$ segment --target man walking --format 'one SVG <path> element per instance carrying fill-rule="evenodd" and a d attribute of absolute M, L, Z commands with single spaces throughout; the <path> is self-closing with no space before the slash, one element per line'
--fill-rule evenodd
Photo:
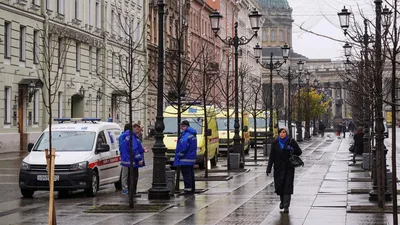
<path fill-rule="evenodd" d="M 189 123 L 187 120 L 183 120 L 180 125 L 182 132 L 177 142 L 176 150 L 175 154 L 175 158 L 173 166 L 180 166 L 182 174 L 184 181 L 184 194 L 194 194 L 195 190 L 195 182 L 194 171 L 193 167 L 196 161 L 197 141 L 196 134 L 197 136 L 197 132 L 195 129 L 191 128 Z"/>

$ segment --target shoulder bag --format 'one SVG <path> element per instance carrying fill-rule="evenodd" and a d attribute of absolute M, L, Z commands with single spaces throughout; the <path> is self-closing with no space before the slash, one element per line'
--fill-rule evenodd
<path fill-rule="evenodd" d="M 294 154 L 290 151 L 289 162 L 292 166 L 296 168 L 297 167 L 304 166 L 304 163 L 300 157 Z M 289 145 L 291 144 L 291 140 L 290 139 Z"/>

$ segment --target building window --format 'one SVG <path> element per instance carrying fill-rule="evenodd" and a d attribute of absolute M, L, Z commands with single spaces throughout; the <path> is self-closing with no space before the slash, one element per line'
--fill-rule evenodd
<path fill-rule="evenodd" d="M 58 92 L 58 118 L 62 118 L 63 114 L 62 116 L 63 108 L 63 94 L 62 92 Z"/>
<path fill-rule="evenodd" d="M 276 30 L 272 30 L 271 33 L 271 41 L 276 41 L 276 37 L 277 39 L 276 34 Z"/>
<path fill-rule="evenodd" d="M 11 27 L 11 23 L 9 22 L 5 22 L 4 27 L 4 57 L 7 58 L 11 58 L 11 36 L 12 32 Z"/>
<path fill-rule="evenodd" d="M 284 34 L 283 30 L 280 30 L 280 42 L 284 42 L 285 40 Z"/>
<path fill-rule="evenodd" d="M 80 43 L 76 43 L 76 71 L 78 72 L 80 71 L 80 67 L 81 53 L 81 47 Z"/>
<path fill-rule="evenodd" d="M 111 74 L 113 79 L 114 77 L 114 72 L 115 66 L 114 68 L 115 60 L 115 53 L 112 53 L 111 62 Z"/>
<path fill-rule="evenodd" d="M 33 113 L 33 122 L 34 124 L 38 124 L 39 122 L 39 91 L 37 91 L 34 93 L 33 100 L 33 108 L 34 106 Z"/>
<path fill-rule="evenodd" d="M 64 4 L 65 6 L 64 1 L 66 0 L 57 0 L 57 13 L 61 15 L 64 15 Z"/>
<path fill-rule="evenodd" d="M 60 36 L 58 39 L 58 68 L 63 68 L 63 64 L 62 66 L 63 61 L 63 57 L 66 56 L 64 52 L 63 54 L 63 40 Z M 52 49 L 49 50 L 52 51 Z"/>
<path fill-rule="evenodd" d="M 34 30 L 33 39 L 33 60 L 34 64 L 38 64 L 39 62 L 39 43 L 40 39 L 39 41 L 40 36 L 39 36 L 40 34 L 38 30 Z"/>
<path fill-rule="evenodd" d="M 124 37 L 124 32 L 123 23 L 124 25 L 123 20 L 123 18 L 120 12 L 118 15 L 118 23 L 119 23 L 118 25 L 119 29 L 120 37 Z"/>
<path fill-rule="evenodd" d="M 75 18 L 76 20 L 80 20 L 80 2 L 79 0 L 75 0 Z"/>
<path fill-rule="evenodd" d="M 111 34 L 114 34 L 115 32 L 114 27 L 115 19 L 115 15 L 114 10 L 111 10 Z"/>
<path fill-rule="evenodd" d="M 118 73 L 120 80 L 124 74 L 123 67 L 123 59 L 122 55 L 119 55 L 118 60 L 118 71 L 119 75 Z"/>
<path fill-rule="evenodd" d="M 92 74 L 92 46 L 89 46 L 89 74 Z"/>
<path fill-rule="evenodd" d="M 96 28 L 100 28 L 100 3 L 98 2 L 96 2 L 95 9 L 95 18 Z"/>
<path fill-rule="evenodd" d="M 52 0 L 47 0 L 46 3 L 46 9 L 51 11 L 51 4 Z"/>
<path fill-rule="evenodd" d="M 262 32 L 263 32 L 262 35 L 262 41 L 268 41 L 268 30 L 267 29 L 263 29 Z"/>
<path fill-rule="evenodd" d="M 11 87 L 5 87 L 4 104 L 4 124 L 10 124 L 11 122 Z"/>
<path fill-rule="evenodd" d="M 100 68 L 100 64 L 101 50 L 102 49 L 98 48 L 96 50 L 96 73 L 98 72 Z"/>
<path fill-rule="evenodd" d="M 88 0 L 88 25 L 91 25 L 91 16 L 92 12 L 91 14 L 91 9 L 92 3 L 91 5 L 91 0 Z"/>
<path fill-rule="evenodd" d="M 24 26 L 20 26 L 20 32 L 19 45 L 20 43 L 19 48 L 19 60 L 24 62 L 25 60 L 25 48 L 26 32 L 26 27 Z"/>

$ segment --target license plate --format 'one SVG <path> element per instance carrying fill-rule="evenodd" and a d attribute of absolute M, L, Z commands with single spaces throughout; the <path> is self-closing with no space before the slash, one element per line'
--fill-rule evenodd
<path fill-rule="evenodd" d="M 48 180 L 48 175 L 37 175 L 37 180 L 40 181 L 48 181 L 49 179 Z M 59 181 L 59 175 L 54 175 L 54 181 Z"/>

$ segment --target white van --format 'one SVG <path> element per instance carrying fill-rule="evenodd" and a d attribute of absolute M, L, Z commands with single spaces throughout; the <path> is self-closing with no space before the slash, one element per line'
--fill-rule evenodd
<path fill-rule="evenodd" d="M 120 176 L 120 156 L 118 139 L 121 133 L 121 129 L 119 125 L 115 123 L 105 122 L 99 122 L 101 119 L 73 119 L 63 118 L 54 120 L 60 123 L 52 125 L 52 147 L 56 149 L 54 187 L 60 194 L 64 194 L 71 190 L 84 189 L 86 196 L 94 196 L 96 195 L 100 185 L 114 183 L 117 189 L 121 189 Z M 19 175 L 19 184 L 23 197 L 31 197 L 36 190 L 49 190 L 48 175 L 45 154 L 45 149 L 49 148 L 49 134 L 47 128 L 38 139 L 35 144 L 31 143 L 27 145 L 29 153 L 23 160 Z"/>

